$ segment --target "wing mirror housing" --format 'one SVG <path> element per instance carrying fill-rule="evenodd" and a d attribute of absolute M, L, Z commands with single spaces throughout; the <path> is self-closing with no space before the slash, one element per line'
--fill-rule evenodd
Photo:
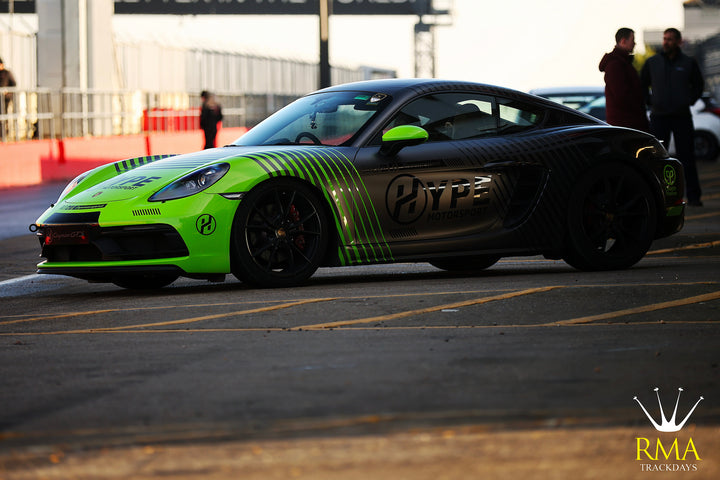
<path fill-rule="evenodd" d="M 408 125 L 401 125 L 388 130 L 382 137 L 382 142 L 380 150 L 380 154 L 384 156 L 394 156 L 398 154 L 400 150 L 406 147 L 422 144 L 428 140 L 429 136 L 428 132 L 421 127 Z"/>

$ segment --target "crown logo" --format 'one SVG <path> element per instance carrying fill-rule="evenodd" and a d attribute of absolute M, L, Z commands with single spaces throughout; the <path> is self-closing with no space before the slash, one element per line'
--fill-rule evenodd
<path fill-rule="evenodd" d="M 636 396 L 633 398 L 640 406 L 656 430 L 663 432 L 676 432 L 682 429 L 685 424 L 697 406 L 705 397 L 700 396 L 698 400 L 682 421 L 678 424 L 676 424 L 676 418 L 679 401 L 683 388 L 678 388 L 678 394 L 674 410 L 671 418 L 668 420 L 665 415 L 659 395 L 659 389 L 657 386 L 654 390 L 657 396 L 661 415 L 661 423 L 659 424 L 654 420 Z"/>

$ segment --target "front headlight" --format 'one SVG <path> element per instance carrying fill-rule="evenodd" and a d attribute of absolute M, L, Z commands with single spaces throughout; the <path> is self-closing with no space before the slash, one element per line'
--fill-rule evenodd
<path fill-rule="evenodd" d="M 635 154 L 635 158 L 640 159 L 664 159 L 670 157 L 667 151 L 660 141 L 654 138 L 651 139 L 651 140 L 641 146 L 637 149 Z"/>
<path fill-rule="evenodd" d="M 229 163 L 221 163 L 197 170 L 173 182 L 151 196 L 148 201 L 152 202 L 165 201 L 187 197 L 203 191 L 215 183 L 223 177 L 230 167 Z"/>

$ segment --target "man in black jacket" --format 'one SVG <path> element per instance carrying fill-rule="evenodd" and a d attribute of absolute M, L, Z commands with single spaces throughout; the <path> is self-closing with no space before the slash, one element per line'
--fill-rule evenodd
<path fill-rule="evenodd" d="M 221 106 L 215 99 L 215 95 L 207 91 L 203 91 L 201 94 L 202 102 L 200 118 L 200 125 L 204 133 L 205 142 L 204 149 L 216 148 L 216 138 L 218 130 L 218 124 L 223 118 Z"/>
<path fill-rule="evenodd" d="M 668 144 L 671 133 L 675 141 L 677 157 L 682 162 L 685 172 L 688 205 L 702 207 L 701 194 L 694 153 L 694 127 L 690 107 L 702 96 L 704 81 L 697 62 L 683 53 L 680 48 L 682 41 L 681 33 L 676 28 L 668 28 L 663 34 L 663 51 L 647 60 L 641 72 L 641 83 L 643 92 L 647 95 L 647 102 L 651 107 L 650 128 L 652 135 Z"/>
<path fill-rule="evenodd" d="M 0 88 L 7 87 L 15 87 L 16 83 L 15 79 L 11 71 L 5 68 L 2 58 L 0 58 Z M 4 108 L 0 109 L 0 114 L 8 114 L 9 108 L 13 99 L 13 93 L 9 92 L 5 92 L 4 96 Z M 0 122 L 0 126 L 4 131 L 7 127 L 6 122 Z M 0 138 L 2 135 L 2 131 L 0 131 Z"/>

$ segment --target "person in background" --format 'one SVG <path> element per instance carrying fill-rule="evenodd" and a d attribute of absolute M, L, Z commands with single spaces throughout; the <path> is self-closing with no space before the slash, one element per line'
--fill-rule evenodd
<path fill-rule="evenodd" d="M 207 91 L 201 92 L 202 104 L 200 116 L 200 124 L 201 128 L 204 132 L 205 142 L 204 149 L 215 148 L 216 144 L 216 139 L 218 128 L 218 123 L 223 119 L 221 105 L 215 101 L 215 97 L 213 94 Z"/>
<path fill-rule="evenodd" d="M 634 32 L 631 28 L 619 28 L 615 35 L 616 44 L 612 52 L 605 54 L 599 63 L 599 70 L 605 73 L 606 119 L 609 124 L 617 126 L 626 127 L 649 132 L 649 124 L 639 76 L 633 64 L 633 57 L 632 53 L 636 44 Z"/>
<path fill-rule="evenodd" d="M 694 127 L 690 108 L 702 96 L 704 81 L 696 60 L 686 55 L 681 51 L 682 35 L 675 27 L 664 30 L 662 51 L 647 60 L 641 71 L 641 87 L 651 108 L 650 133 L 668 145 L 671 133 L 674 139 L 678 159 L 683 164 L 685 175 L 688 206 L 702 206 L 701 192 L 694 154 Z"/>
<path fill-rule="evenodd" d="M 0 58 L 0 88 L 9 87 L 15 87 L 16 83 L 15 79 L 11 71 L 5 68 L 2 58 Z M 5 92 L 3 101 L 4 107 L 0 112 L 0 114 L 8 114 L 10 105 L 12 104 L 13 96 L 13 92 Z M 5 121 L 1 123 L 1 128 L 5 129 L 6 127 Z"/>

